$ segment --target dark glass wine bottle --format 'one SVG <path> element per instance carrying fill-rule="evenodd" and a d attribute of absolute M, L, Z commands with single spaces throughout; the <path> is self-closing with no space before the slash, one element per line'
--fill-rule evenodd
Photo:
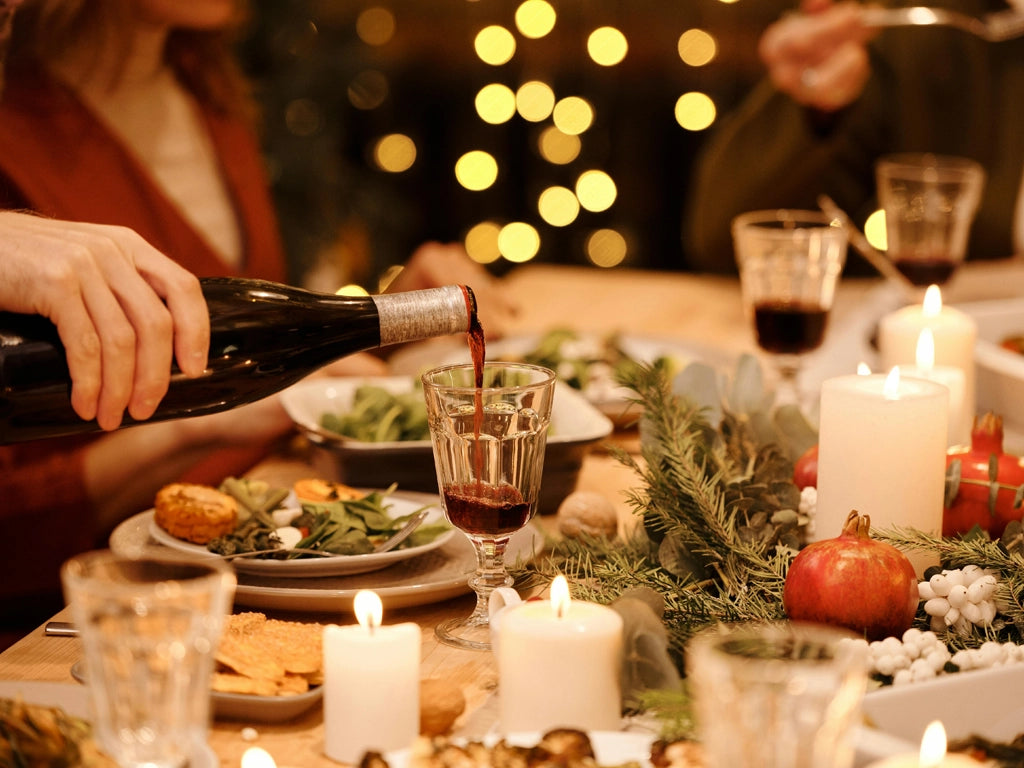
<path fill-rule="evenodd" d="M 274 394 L 332 361 L 357 352 L 404 342 L 467 331 L 476 320 L 475 298 L 467 286 L 453 286 L 400 293 L 358 297 L 321 294 L 265 281 L 231 278 L 205 278 L 201 281 L 210 314 L 211 342 L 207 371 L 199 378 L 187 378 L 174 368 L 169 389 L 150 422 L 195 416 L 226 410 Z M 48 319 L 31 315 L 0 313 L 0 444 L 99 430 L 95 421 L 83 421 L 70 406 L 71 383 L 64 350 L 54 326 Z M 136 424 L 126 412 L 123 426 Z"/>

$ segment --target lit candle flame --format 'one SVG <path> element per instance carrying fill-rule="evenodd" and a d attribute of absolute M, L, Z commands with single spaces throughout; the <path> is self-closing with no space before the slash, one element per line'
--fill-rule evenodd
<path fill-rule="evenodd" d="M 885 398 L 890 400 L 899 399 L 900 376 L 898 367 L 894 366 L 887 376 L 883 388 L 883 394 Z"/>
<path fill-rule="evenodd" d="M 871 370 L 868 364 L 862 361 L 858 363 L 856 371 L 857 375 L 866 376 L 871 374 Z"/>
<path fill-rule="evenodd" d="M 941 722 L 937 720 L 931 722 L 926 728 L 922 739 L 919 757 L 919 768 L 935 768 L 941 765 L 945 757 L 947 746 L 947 739 L 945 730 Z"/>
<path fill-rule="evenodd" d="M 243 754 L 241 761 L 241 768 L 276 768 L 276 763 L 271 755 L 264 749 L 260 747 L 249 747 Z"/>
<path fill-rule="evenodd" d="M 571 599 L 567 580 L 564 575 L 558 575 L 552 582 L 550 590 L 552 608 L 556 616 L 560 618 L 566 614 L 571 603 Z"/>
<path fill-rule="evenodd" d="M 358 623 L 372 634 L 375 628 L 381 626 L 383 609 L 381 600 L 377 594 L 371 590 L 361 590 L 355 595 L 353 607 Z"/>
<path fill-rule="evenodd" d="M 918 340 L 916 350 L 916 364 L 919 369 L 926 373 L 930 373 L 934 366 L 935 360 L 935 346 L 933 333 L 930 328 L 926 328 L 921 331 Z"/>
<path fill-rule="evenodd" d="M 942 300 L 941 291 L 938 285 L 930 285 L 927 289 L 923 300 L 922 313 L 925 317 L 936 317 L 940 315 L 942 308 Z"/>

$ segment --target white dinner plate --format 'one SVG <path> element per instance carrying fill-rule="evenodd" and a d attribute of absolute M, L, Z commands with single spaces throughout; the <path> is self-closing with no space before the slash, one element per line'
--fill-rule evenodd
<path fill-rule="evenodd" d="M 395 549 L 387 552 L 358 555 L 338 555 L 330 557 L 315 557 L 284 560 L 247 558 L 237 558 L 231 561 L 235 570 L 239 573 L 280 578 L 305 578 L 359 574 L 380 570 L 401 561 L 420 556 L 441 547 L 457 534 L 453 529 L 439 535 L 429 543 L 413 547 Z M 418 495 L 414 498 L 391 494 L 385 499 L 384 504 L 392 518 L 410 514 L 430 504 L 432 508 L 424 524 L 430 524 L 444 521 L 439 497 Z M 200 558 L 219 558 L 217 554 L 211 552 L 204 546 L 188 542 L 174 537 L 155 523 L 153 509 L 140 514 L 149 527 L 149 534 L 157 543 L 183 553 Z"/>
<path fill-rule="evenodd" d="M 476 569 L 476 555 L 467 537 L 458 532 L 439 547 L 420 556 L 400 561 L 382 570 L 356 575 L 296 579 L 238 574 L 234 605 L 265 610 L 281 610 L 297 612 L 326 612 L 351 611 L 355 594 L 362 589 L 373 589 L 380 597 L 386 609 L 423 605 L 441 601 L 470 592 L 467 579 Z M 110 536 L 109 545 L 113 551 L 135 556 L 155 549 L 158 553 L 162 547 L 150 534 L 149 520 L 143 512 L 119 524 Z M 543 535 L 532 524 L 512 536 L 506 554 L 506 563 L 531 557 L 543 547 Z"/>

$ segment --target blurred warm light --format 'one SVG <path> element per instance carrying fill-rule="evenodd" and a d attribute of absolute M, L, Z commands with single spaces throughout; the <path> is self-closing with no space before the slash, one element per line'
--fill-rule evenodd
<path fill-rule="evenodd" d="M 868 216 L 864 225 L 864 234 L 871 245 L 876 249 L 882 251 L 887 251 L 887 236 L 884 210 L 878 209 Z"/>
<path fill-rule="evenodd" d="M 373 156 L 375 162 L 379 168 L 385 171 L 395 173 L 406 171 L 414 164 L 417 152 L 415 144 L 411 138 L 405 135 L 396 133 L 384 136 L 377 141 L 374 147 Z"/>
<path fill-rule="evenodd" d="M 593 107 L 584 99 L 579 97 L 571 96 L 559 100 L 554 106 L 552 112 L 552 119 L 555 126 L 565 134 L 574 135 L 581 134 L 591 127 L 594 117 Z"/>
<path fill-rule="evenodd" d="M 361 12 L 358 16 L 356 22 L 356 32 L 359 38 L 368 45 L 380 46 L 385 44 L 391 40 L 394 34 L 396 26 L 395 18 L 391 11 L 382 7 L 370 7 Z"/>
<path fill-rule="evenodd" d="M 519 114 L 526 120 L 532 122 L 539 122 L 545 120 L 551 115 L 555 101 L 554 93 L 550 86 L 540 81 L 528 81 L 520 86 L 516 94 L 516 104 Z"/>
<path fill-rule="evenodd" d="M 540 244 L 539 234 L 535 228 L 526 222 L 512 222 L 501 228 L 498 237 L 498 247 L 502 256 L 509 261 L 516 263 L 523 263 L 533 258 L 539 250 Z"/>
<path fill-rule="evenodd" d="M 495 125 L 505 123 L 515 115 L 516 109 L 516 98 L 514 92 L 506 85 L 499 83 L 492 83 L 485 86 L 478 91 L 475 101 L 475 108 L 481 119 L 490 124 Z"/>
<path fill-rule="evenodd" d="M 517 9 L 515 13 L 515 22 L 518 29 L 525 37 L 533 39 L 541 38 L 550 33 L 554 27 L 556 20 L 556 12 L 550 3 L 545 0 L 525 0 Z"/>
<path fill-rule="evenodd" d="M 587 239 L 585 248 L 588 259 L 597 267 L 609 268 L 617 266 L 625 260 L 628 249 L 626 239 L 622 234 L 613 229 L 600 229 L 593 232 Z"/>
<path fill-rule="evenodd" d="M 606 210 L 612 206 L 616 198 L 617 192 L 615 183 L 607 173 L 599 170 L 590 170 L 581 174 L 577 180 L 575 192 L 582 207 L 591 212 L 598 212 Z"/>
<path fill-rule="evenodd" d="M 625 57 L 628 51 L 628 43 L 624 34 L 619 30 L 613 27 L 602 27 L 595 30 L 587 37 L 587 50 L 589 55 L 594 62 L 603 66 L 612 66 L 620 63 Z"/>
<path fill-rule="evenodd" d="M 577 136 L 565 134 L 556 127 L 550 126 L 543 130 L 538 139 L 538 148 L 542 157 L 549 162 L 558 165 L 564 165 L 570 163 L 578 157 L 581 149 L 581 141 Z"/>
<path fill-rule="evenodd" d="M 703 93 L 697 92 L 690 92 L 680 96 L 676 103 L 675 110 L 675 118 L 679 125 L 685 129 L 692 131 L 699 131 L 707 129 L 715 121 L 717 113 L 714 103 L 710 97 Z"/>
<path fill-rule="evenodd" d="M 460 184 L 467 189 L 474 191 L 480 191 L 488 188 L 497 180 L 498 166 L 493 156 L 484 151 L 475 150 L 466 153 L 457 160 L 455 168 L 455 175 Z"/>
<path fill-rule="evenodd" d="M 321 109 L 314 100 L 304 98 L 293 100 L 287 104 L 284 114 L 285 124 L 289 132 L 296 136 L 312 136 L 321 129 L 322 123 Z"/>
<path fill-rule="evenodd" d="M 371 110 L 380 106 L 388 96 L 389 90 L 388 80 L 383 73 L 375 70 L 365 70 L 355 76 L 349 85 L 347 92 L 350 103 L 359 110 Z"/>
<path fill-rule="evenodd" d="M 482 264 L 489 264 L 501 258 L 501 253 L 498 246 L 498 238 L 502 227 L 493 222 L 486 221 L 473 226 L 467 233 L 464 239 L 464 246 L 468 255 L 472 260 Z"/>
<path fill-rule="evenodd" d="M 514 37 L 509 30 L 499 25 L 491 25 L 481 30 L 477 35 L 474 41 L 474 47 L 478 57 L 485 63 L 496 66 L 507 63 L 514 56 L 516 45 Z"/>
<path fill-rule="evenodd" d="M 354 284 L 348 284 L 336 290 L 336 295 L 351 296 L 365 296 L 369 295 L 368 291 L 361 286 Z"/>
<path fill-rule="evenodd" d="M 538 201 L 538 212 L 545 221 L 552 226 L 561 227 L 569 225 L 579 216 L 580 204 L 574 193 L 567 188 L 560 186 L 552 186 L 544 190 L 540 195 Z"/>
<path fill-rule="evenodd" d="M 703 66 L 711 62 L 717 54 L 717 44 L 715 38 L 706 31 L 699 29 L 689 29 L 681 35 L 678 42 L 678 53 L 683 62 L 690 66 L 697 67 Z"/>

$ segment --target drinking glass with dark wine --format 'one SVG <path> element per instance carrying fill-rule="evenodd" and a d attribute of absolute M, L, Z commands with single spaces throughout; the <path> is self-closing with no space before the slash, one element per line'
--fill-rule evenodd
<path fill-rule="evenodd" d="M 513 584 L 504 564 L 504 553 L 510 537 L 526 525 L 536 513 L 555 383 L 555 372 L 542 367 L 517 363 L 489 362 L 475 368 L 473 364 L 449 365 L 429 371 L 422 376 L 439 488 L 445 514 L 450 523 L 466 534 L 477 552 L 478 568 L 469 583 L 478 596 L 475 610 L 469 617 L 450 620 L 437 626 L 436 633 L 441 641 L 461 648 L 490 649 L 489 598 L 493 589 Z"/>
<path fill-rule="evenodd" d="M 803 356 L 821 346 L 824 340 L 836 285 L 845 261 L 847 246 L 846 231 L 821 212 L 796 210 L 770 210 L 745 213 L 733 220 L 732 230 L 744 304 L 753 324 L 757 345 L 770 355 L 779 375 L 778 401 L 800 404 L 801 399 L 798 378 Z"/>
<path fill-rule="evenodd" d="M 886 254 L 894 264 L 921 293 L 913 298 L 919 302 L 926 288 L 931 284 L 945 285 L 965 258 L 969 233 L 985 183 L 985 173 L 981 165 L 971 159 L 925 153 L 905 153 L 882 157 L 875 165 L 878 201 L 885 215 Z"/>

